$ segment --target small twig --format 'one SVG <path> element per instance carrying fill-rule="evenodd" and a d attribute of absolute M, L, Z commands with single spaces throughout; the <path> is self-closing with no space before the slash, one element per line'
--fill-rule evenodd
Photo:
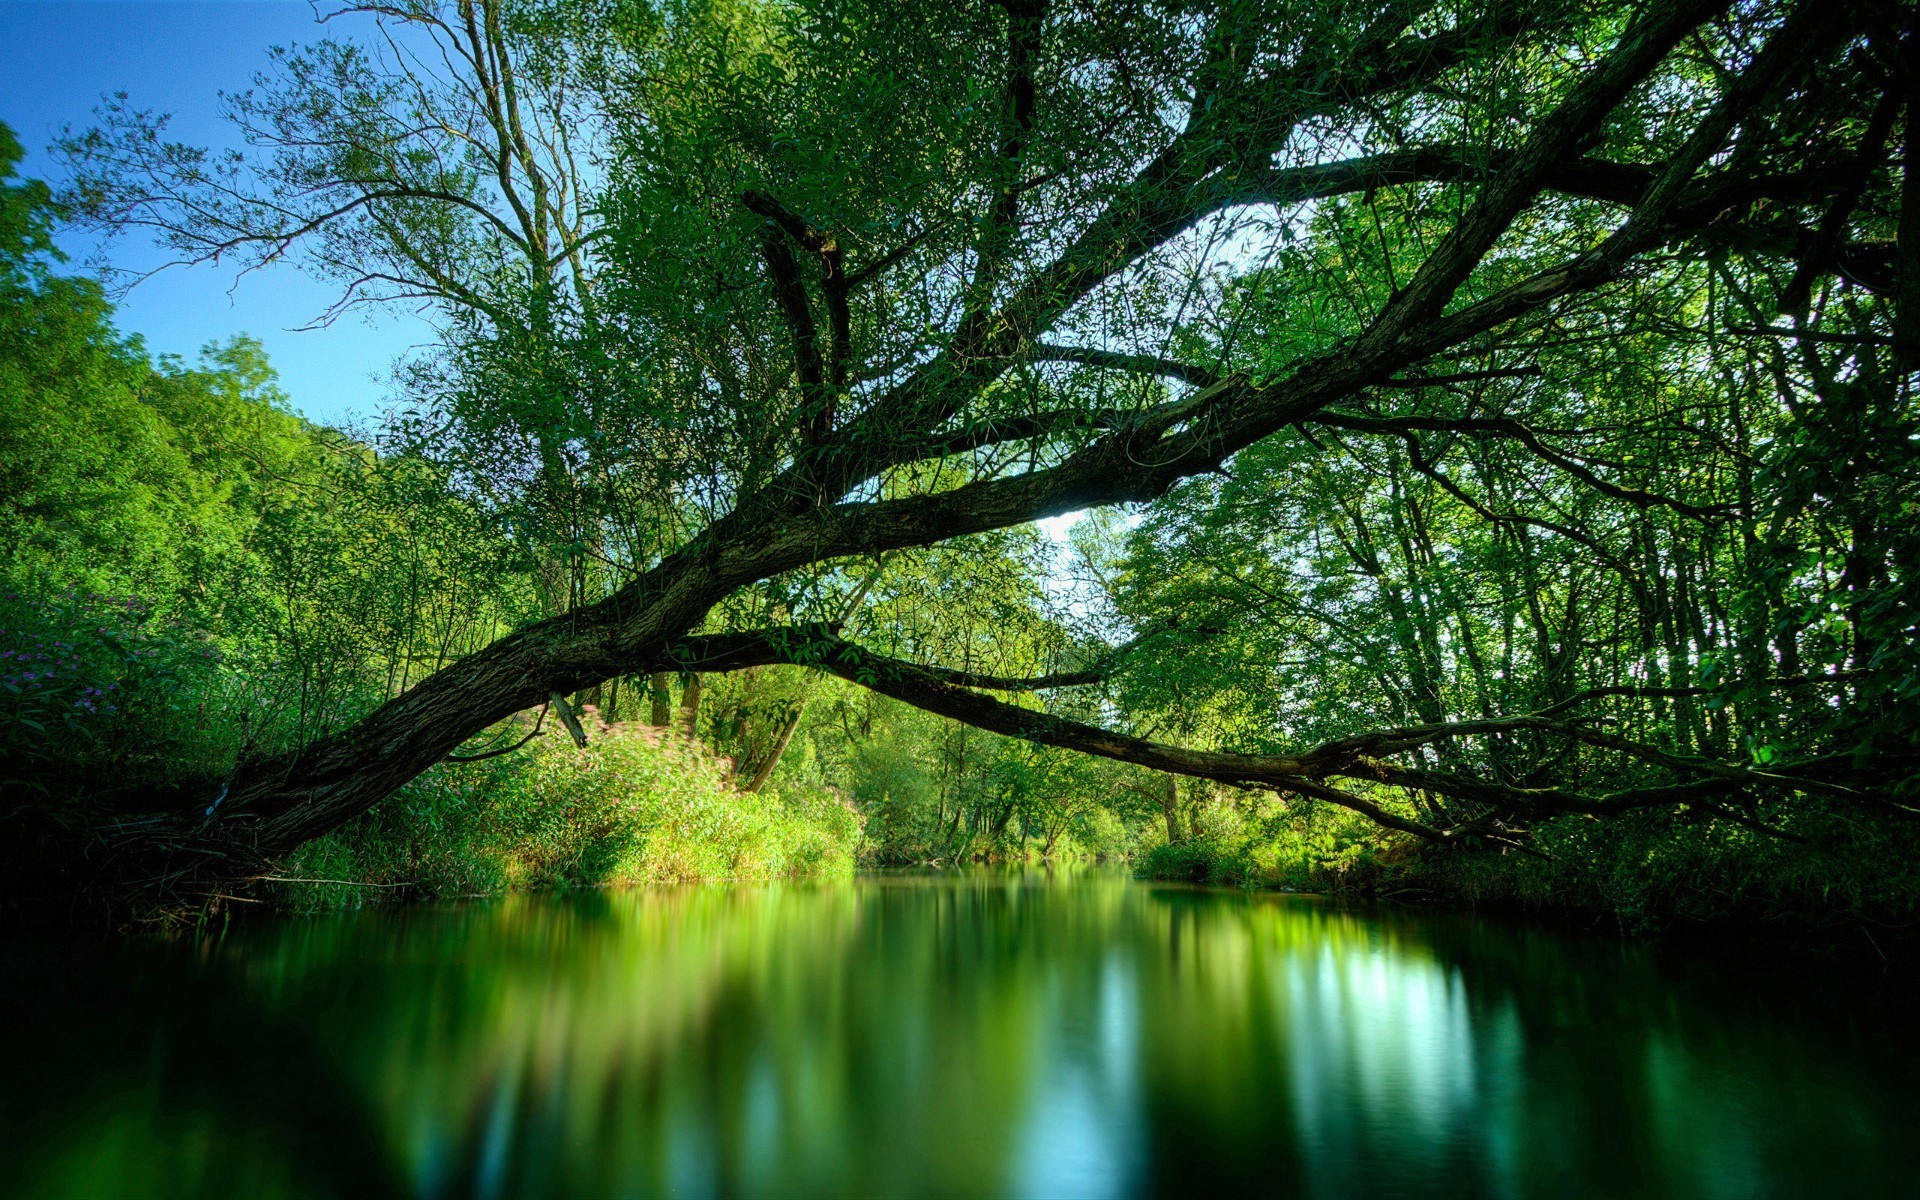
<path fill-rule="evenodd" d="M 1883 962 L 1888 961 L 1887 956 L 1864 923 L 1860 926 L 1861 931 L 1875 951 L 1882 958 Z"/>

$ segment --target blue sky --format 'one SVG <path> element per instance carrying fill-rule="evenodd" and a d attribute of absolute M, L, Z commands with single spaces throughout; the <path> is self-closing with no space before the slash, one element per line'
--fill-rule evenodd
<path fill-rule="evenodd" d="M 57 172 L 45 149 L 64 123 L 84 128 L 104 92 L 125 91 L 137 106 L 172 114 L 175 137 L 204 145 L 230 145 L 233 134 L 217 117 L 218 92 L 244 90 L 272 45 L 311 41 L 320 33 L 307 0 L 0 0 L 0 121 L 12 126 L 28 153 L 22 174 L 50 179 Z M 237 279 L 230 268 L 173 269 L 141 283 L 120 305 L 119 327 L 143 335 L 151 352 L 194 356 L 205 343 L 245 331 L 264 342 L 296 407 L 321 422 L 378 414 L 387 392 L 380 380 L 395 357 L 430 337 L 424 323 L 405 313 L 381 313 L 374 322 L 350 313 L 326 329 L 297 331 L 322 311 L 334 293 L 293 269 L 282 266 Z M 157 258 L 145 243 L 127 238 L 114 247 L 115 262 L 136 268 Z M 90 246 L 70 238 L 65 247 L 79 259 Z"/>

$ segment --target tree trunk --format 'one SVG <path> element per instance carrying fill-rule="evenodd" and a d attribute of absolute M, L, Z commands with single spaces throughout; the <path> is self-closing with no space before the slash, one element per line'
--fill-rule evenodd
<path fill-rule="evenodd" d="M 769 780 L 788 747 L 803 717 L 809 697 L 803 696 L 787 719 L 770 749 L 753 774 L 745 790 L 754 793 L 761 791 Z"/>
<path fill-rule="evenodd" d="M 651 706 L 650 723 L 653 727 L 664 729 L 670 725 L 672 716 L 671 673 L 662 671 L 653 673 L 649 680 L 649 693 Z"/>
<path fill-rule="evenodd" d="M 702 694 L 701 675 L 696 672 L 690 672 L 686 677 L 680 705 L 679 720 L 682 731 L 690 740 L 697 740 L 699 735 L 698 723 Z"/>
<path fill-rule="evenodd" d="M 1178 815 L 1178 780 L 1173 774 L 1166 774 L 1164 778 L 1162 800 L 1168 844 L 1173 845 L 1182 841 Z"/>
<path fill-rule="evenodd" d="M 672 665 L 667 651 L 745 576 L 759 577 L 768 562 L 781 561 L 782 570 L 810 555 L 799 546 L 769 552 L 762 541 L 759 554 L 686 552 L 659 564 L 606 600 L 533 623 L 435 672 L 345 729 L 320 737 L 288 753 L 243 761 L 228 781 L 209 781 L 167 811 L 137 823 L 118 822 L 102 836 L 125 870 L 150 878 L 154 862 L 164 863 L 165 880 L 253 871 L 268 860 L 351 820 L 459 748 L 463 742 L 515 714 L 624 672 L 657 670 Z M 727 542 L 725 518 L 694 544 Z"/>
<path fill-rule="evenodd" d="M 587 734 L 568 700 L 556 691 L 549 696 L 551 705 L 577 747 L 584 748 L 588 745 Z"/>

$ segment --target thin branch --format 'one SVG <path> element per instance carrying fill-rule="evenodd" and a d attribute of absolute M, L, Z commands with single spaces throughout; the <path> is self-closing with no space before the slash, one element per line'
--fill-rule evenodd
<path fill-rule="evenodd" d="M 1204 387 L 1218 383 L 1221 378 L 1217 372 L 1205 367 L 1156 356 L 1135 354 L 1091 348 L 1067 346 L 1043 342 L 1032 345 L 1031 356 L 1035 361 L 1061 361 L 1150 375 L 1166 376 Z"/>
<path fill-rule="evenodd" d="M 1894 338 L 1873 335 L 1832 333 L 1798 330 L 1768 326 L 1728 326 L 1727 332 L 1738 335 L 1755 336 L 1773 336 L 1818 343 L 1853 346 L 1893 346 Z"/>
<path fill-rule="evenodd" d="M 508 746 L 472 755 L 448 755 L 444 761 L 459 763 L 472 763 L 505 755 L 520 749 L 540 735 L 542 722 L 550 706 L 550 702 L 543 705 L 532 730 L 518 741 Z"/>

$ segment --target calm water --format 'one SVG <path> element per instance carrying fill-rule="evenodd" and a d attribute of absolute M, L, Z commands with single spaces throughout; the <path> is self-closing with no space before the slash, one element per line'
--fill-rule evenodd
<path fill-rule="evenodd" d="M 1915 1193 L 1920 1073 L 1892 1015 L 1840 1020 L 1817 980 L 1658 963 L 1644 950 L 1472 921 L 1343 910 L 1311 899 L 1196 891 L 1104 876 L 970 875 L 865 878 L 854 884 L 715 887 L 536 899 L 264 924 L 198 950 L 123 952 L 104 962 L 60 962 L 8 948 L 0 1067 L 0 1188 L 31 1196 L 1126 1196 L 1155 1194 L 1349 1196 L 1855 1196 Z"/>

